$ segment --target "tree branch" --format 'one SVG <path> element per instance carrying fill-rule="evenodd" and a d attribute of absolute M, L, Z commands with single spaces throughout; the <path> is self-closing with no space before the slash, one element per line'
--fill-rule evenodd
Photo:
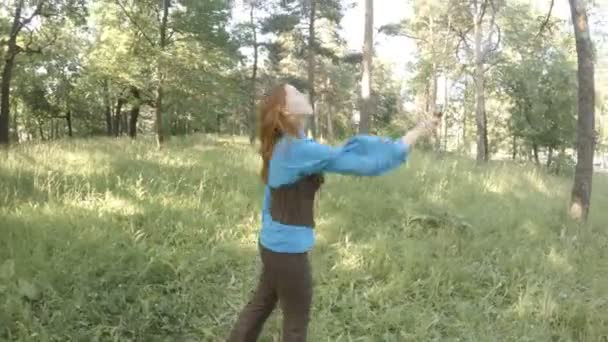
<path fill-rule="evenodd" d="M 466 35 L 470 32 L 471 28 L 469 28 L 464 32 L 461 30 L 454 27 L 453 28 L 453 32 L 455 32 L 460 38 L 460 39 L 457 50 L 458 50 L 460 46 L 460 42 L 464 43 L 467 51 L 472 51 L 472 49 L 467 40 Z"/>
<path fill-rule="evenodd" d="M 41 54 L 42 52 L 42 48 L 40 47 L 33 49 L 27 46 L 24 48 L 18 45 L 15 45 L 17 51 L 15 52 L 19 53 L 23 52 L 29 54 Z"/>
<path fill-rule="evenodd" d="M 487 52 L 489 53 L 493 53 L 497 51 L 500 45 L 502 37 L 502 32 L 500 28 L 500 26 L 496 25 L 496 31 L 498 36 L 497 41 L 493 48 L 489 48 Z M 491 44 L 491 40 L 488 44 L 489 45 Z"/>
<path fill-rule="evenodd" d="M 121 0 L 115 0 L 116 3 L 121 9 L 125 15 L 129 20 L 137 29 L 139 32 L 151 45 L 153 47 L 157 45 L 145 32 L 142 28 L 137 22 L 129 13 L 122 3 Z"/>
<path fill-rule="evenodd" d="M 476 20 L 478 20 L 480 22 L 482 22 L 485 16 L 488 0 L 484 0 L 482 4 L 481 5 L 481 12 L 478 17 L 476 15 Z"/>
<path fill-rule="evenodd" d="M 501 32 L 500 28 L 496 23 L 496 13 L 497 11 L 494 4 L 493 0 L 488 0 L 492 8 L 492 15 L 490 21 L 490 31 L 488 39 L 486 43 L 482 52 L 482 59 L 486 59 L 488 54 L 497 50 L 499 46 L 501 39 Z M 498 35 L 498 40 L 496 44 L 492 48 L 492 40 L 494 36 L 495 30 Z M 492 29 L 496 26 L 496 30 Z"/>
<path fill-rule="evenodd" d="M 30 52 L 28 51 L 32 51 L 31 46 L 33 43 L 34 38 L 33 35 L 34 34 L 33 30 L 30 29 L 26 27 L 24 27 L 29 33 L 29 38 L 24 49 L 21 51 L 32 53 L 34 52 Z M 42 52 L 40 48 L 38 53 Z"/>
<path fill-rule="evenodd" d="M 160 23 L 161 21 L 161 15 L 160 6 L 158 7 L 154 7 L 153 10 L 155 12 L 157 21 Z"/>
<path fill-rule="evenodd" d="M 456 47 L 454 52 L 455 54 L 456 60 L 457 60 L 459 65 L 463 66 L 463 69 L 467 64 L 467 63 L 461 60 L 460 57 L 459 52 L 461 51 L 460 48 L 461 44 L 463 41 L 464 40 L 459 40 Z M 470 50 L 465 49 L 465 53 L 468 55 L 470 54 Z M 469 56 L 468 58 L 470 59 Z"/>
<path fill-rule="evenodd" d="M 488 63 L 487 60 L 484 64 L 488 66 L 485 68 L 484 69 L 484 73 L 485 73 L 491 70 L 502 62 L 506 62 L 505 58 L 499 57 L 495 59 L 496 60 L 492 63 Z"/>
<path fill-rule="evenodd" d="M 444 45 L 443 54 L 447 54 L 448 50 L 448 44 L 449 36 L 449 32 L 452 31 L 451 27 L 452 27 L 451 23 L 452 17 L 449 13 L 448 16 L 447 29 L 446 36 L 444 41 Z M 448 5 L 449 6 L 449 2 Z M 448 8 L 449 11 L 449 7 Z"/>
<path fill-rule="evenodd" d="M 412 35 L 403 31 L 402 31 L 398 34 L 401 36 L 405 36 L 403 37 L 409 38 L 413 40 L 423 41 L 427 41 L 425 39 Z"/>
<path fill-rule="evenodd" d="M 46 1 L 40 0 L 38 4 L 35 9 L 30 16 L 21 20 L 23 18 L 20 18 L 19 27 L 18 31 L 17 32 L 22 28 L 28 25 L 33 19 L 33 18 L 41 13 L 42 7 Z"/>
<path fill-rule="evenodd" d="M 262 48 L 267 49 L 269 49 L 269 45 L 270 46 L 273 44 L 269 42 L 257 42 L 257 44 L 255 44 L 251 45 L 255 48 L 257 47 L 258 49 Z"/>
<path fill-rule="evenodd" d="M 554 5 L 554 0 L 551 0 L 549 9 L 545 19 L 541 25 L 539 31 L 535 37 L 536 38 L 538 38 L 543 32 L 550 20 L 552 13 L 552 12 Z"/>
<path fill-rule="evenodd" d="M 58 37 L 57 31 L 56 33 L 55 31 L 53 35 L 50 40 L 49 37 L 45 35 L 45 40 L 48 43 L 39 47 L 38 46 L 38 50 L 42 51 L 42 50 L 47 48 L 53 45 L 57 41 Z"/>
<path fill-rule="evenodd" d="M 383 33 L 389 36 L 403 36 L 414 40 L 425 41 L 427 41 L 425 39 L 415 36 L 407 32 L 402 27 L 405 25 L 401 24 L 387 24 L 389 25 L 384 25 L 378 28 L 377 31 L 378 34 Z"/>
<path fill-rule="evenodd" d="M 171 30 L 166 30 L 168 31 L 167 36 L 167 41 L 168 45 L 172 43 L 170 42 L 173 42 L 173 39 L 176 33 L 182 33 L 175 29 L 169 29 Z"/>
<path fill-rule="evenodd" d="M 17 53 L 36 54 L 42 54 L 43 50 L 53 45 L 57 40 L 59 36 L 55 33 L 51 38 L 45 35 L 44 40 L 46 43 L 35 48 L 31 48 L 34 43 L 34 36 L 33 38 L 34 31 L 26 27 L 24 27 L 29 33 L 29 38 L 24 48 L 18 45 L 16 46 L 17 50 Z"/>

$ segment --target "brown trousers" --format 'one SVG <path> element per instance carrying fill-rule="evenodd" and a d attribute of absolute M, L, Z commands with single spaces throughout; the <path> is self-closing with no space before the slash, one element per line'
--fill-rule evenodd
<path fill-rule="evenodd" d="M 256 341 L 262 330 L 263 325 L 274 309 L 278 300 L 283 314 L 283 342 L 299 342 L 306 341 L 312 296 L 312 280 L 310 264 L 306 253 L 295 254 L 277 253 L 260 246 L 260 252 L 263 266 L 258 285 L 251 299 L 240 314 L 228 340 L 230 342 L 252 342 Z"/>

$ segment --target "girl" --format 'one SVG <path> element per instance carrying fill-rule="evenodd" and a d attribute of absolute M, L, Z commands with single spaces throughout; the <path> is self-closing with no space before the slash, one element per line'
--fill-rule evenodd
<path fill-rule="evenodd" d="M 266 320 L 279 302 L 283 313 L 283 342 L 306 341 L 312 296 L 311 270 L 307 254 L 314 245 L 314 223 L 313 207 L 315 195 L 322 184 L 324 172 L 364 176 L 378 176 L 396 168 L 405 162 L 410 148 L 420 136 L 429 134 L 436 127 L 437 119 L 425 121 L 396 141 L 377 137 L 360 135 L 351 139 L 342 147 L 327 146 L 306 138 L 303 134 L 306 120 L 313 111 L 307 97 L 288 83 L 275 88 L 262 104 L 260 115 L 260 128 L 261 154 L 263 161 L 261 176 L 265 189 L 262 213 L 262 227 L 259 239 L 259 248 L 263 266 L 258 285 L 252 298 L 242 311 L 228 341 L 233 342 L 256 341 Z"/>

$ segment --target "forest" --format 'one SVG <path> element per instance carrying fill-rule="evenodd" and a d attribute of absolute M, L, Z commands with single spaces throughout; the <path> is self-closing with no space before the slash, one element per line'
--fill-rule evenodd
<path fill-rule="evenodd" d="M 170 340 L 221 340 L 253 280 L 234 278 L 236 271 L 250 272 L 254 266 L 236 259 L 253 256 L 257 213 L 240 214 L 238 207 L 259 210 L 255 151 L 259 100 L 276 84 L 288 82 L 307 94 L 315 110 L 308 134 L 319 141 L 336 145 L 357 133 L 399 138 L 418 122 L 440 109 L 443 115 L 438 129 L 413 158 L 419 165 L 374 184 L 394 200 L 404 195 L 410 208 L 382 208 L 378 194 L 359 201 L 351 196 L 376 190 L 338 178 L 322 201 L 349 205 L 327 204 L 339 217 L 332 220 L 323 213 L 324 244 L 314 262 L 321 264 L 318 308 L 324 322 L 313 322 L 312 340 L 422 341 L 459 337 L 464 340 L 593 341 L 608 337 L 608 320 L 600 289 L 608 284 L 601 261 L 608 240 L 604 208 L 608 203 L 608 35 L 607 2 L 574 0 L 2 0 L 0 12 L 0 340 L 29 341 L 89 340 L 153 341 Z M 375 241 L 362 226 L 347 234 L 346 228 L 360 221 L 378 229 Z M 398 238 L 411 249 L 390 259 L 381 250 L 399 251 Z M 383 19 L 393 2 L 408 11 Z M 411 304 L 399 299 L 392 310 L 388 299 L 399 295 L 402 287 Z M 268 340 L 279 340 L 279 323 L 269 327 Z M 381 53 L 389 47 L 401 57 L 397 63 Z M 414 310 L 422 315 L 398 320 L 398 313 Z M 423 180 L 418 185 L 404 184 L 403 174 Z M 479 238 L 468 251 L 463 245 L 473 236 Z M 483 325 L 494 319 L 503 321 L 494 329 Z M 355 23 L 343 20 L 355 12 L 361 14 Z M 377 212 L 361 218 L 357 210 Z M 485 275 L 469 269 L 473 262 Z M 398 264 L 413 260 L 405 271 Z M 203 284 L 190 290 L 191 280 Z M 484 298 L 475 305 L 469 296 Z M 341 323 L 332 326 L 333 313 Z M 353 295 L 356 305 L 342 296 Z M 348 318 L 360 323 L 349 327 Z M 446 311 L 432 309 L 443 304 Z"/>
<path fill-rule="evenodd" d="M 342 34 L 341 17 L 358 3 L 351 1 L 214 1 L 23 1 L 6 1 L 0 8 L 3 73 L 3 131 L 12 143 L 105 135 L 117 136 L 155 133 L 160 142 L 166 137 L 197 132 L 242 135 L 255 130 L 255 103 L 274 82 L 289 81 L 309 92 L 317 112 L 312 134 L 331 141 L 348 135 L 359 129 L 353 121 L 353 112 L 362 112 L 362 130 L 394 134 L 438 104 L 445 106 L 445 120 L 435 142 L 437 150 L 472 152 L 484 159 L 496 158 L 528 159 L 558 168 L 574 144 L 576 133 L 576 51 L 572 24 L 552 13 L 553 1 L 547 6 L 537 6 L 535 1 L 412 1 L 412 15 L 394 23 L 371 27 L 370 46 L 360 51 L 349 48 Z M 393 66 L 372 57 L 373 35 L 403 36 L 415 41 L 415 62 L 407 65 L 408 78 L 395 79 Z M 597 90 L 598 150 L 605 150 L 606 126 L 602 121 L 606 90 L 605 80 Z M 362 70 L 373 68 L 370 79 L 362 83 Z M 368 81 L 366 96 L 359 89 Z"/>

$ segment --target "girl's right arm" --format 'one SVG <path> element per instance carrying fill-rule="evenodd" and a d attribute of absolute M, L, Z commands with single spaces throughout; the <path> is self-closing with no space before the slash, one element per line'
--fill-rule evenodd
<path fill-rule="evenodd" d="M 431 132 L 435 126 L 434 122 L 429 121 L 419 125 L 403 137 L 395 140 L 373 136 L 362 135 L 352 138 L 343 147 L 334 147 L 318 143 L 310 139 L 295 139 L 289 143 L 281 162 L 282 166 L 300 175 L 305 175 L 328 172 L 350 175 L 369 176 L 379 176 L 396 168 L 404 163 L 407 159 L 410 149 L 419 138 Z"/>

